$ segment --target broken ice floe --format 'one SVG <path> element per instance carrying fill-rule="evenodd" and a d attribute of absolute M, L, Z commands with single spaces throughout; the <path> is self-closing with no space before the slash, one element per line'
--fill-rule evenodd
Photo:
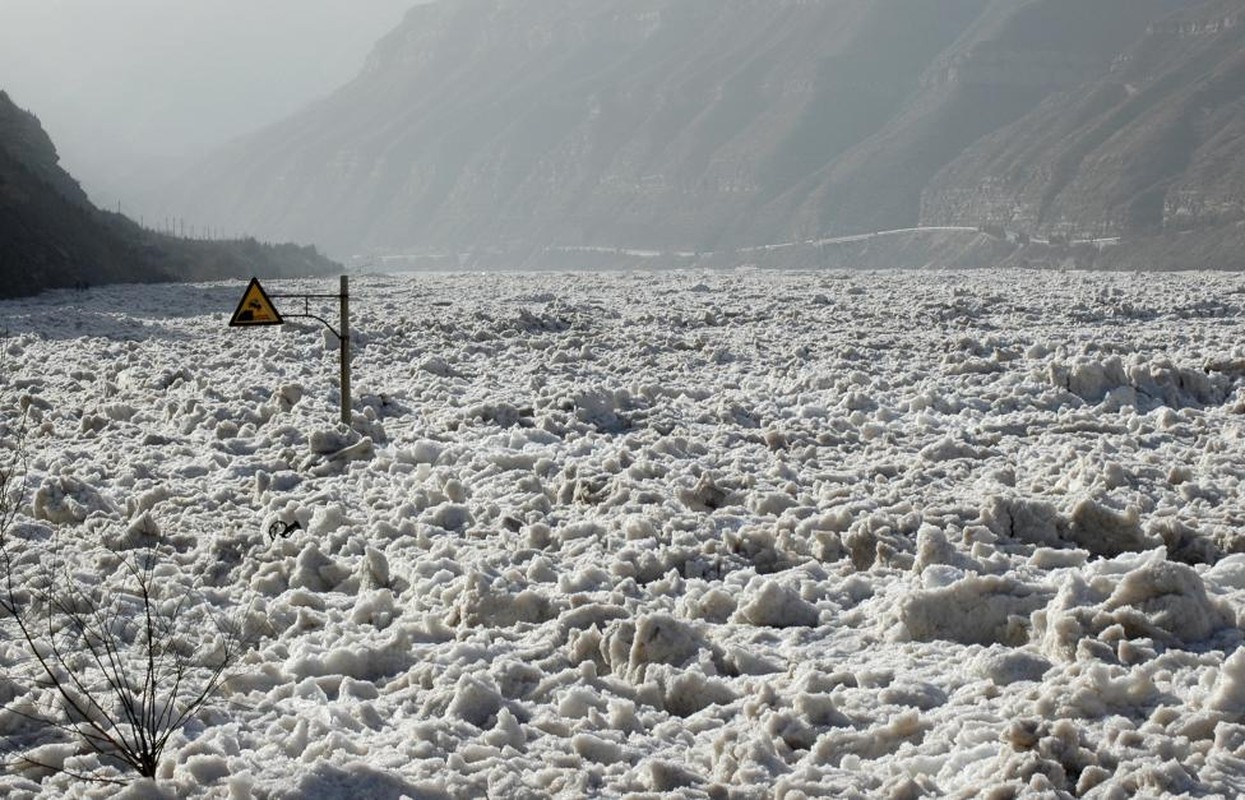
<path fill-rule="evenodd" d="M 335 429 L 337 394 L 323 340 L 295 331 L 240 335 L 210 326 L 211 309 L 143 325 L 177 337 L 146 341 L 100 317 L 84 318 L 71 347 L 22 302 L 10 306 L 29 330 L 9 339 L 0 395 L 30 414 L 30 491 L 13 536 L 24 543 L 162 549 L 220 605 L 236 607 L 256 640 L 223 705 L 175 742 L 159 779 L 169 792 L 192 797 L 363 794 L 426 796 L 912 796 L 1200 794 L 1235 791 L 1245 747 L 1240 615 L 1245 592 L 1241 537 L 1241 350 L 1223 293 L 1243 291 L 1233 276 L 942 273 L 740 273 L 360 277 L 353 433 Z M 40 771 L 0 777 L 5 792 L 73 793 L 67 777 Z M 92 768 L 91 754 L 68 753 L 64 763 Z M 5 447 L 17 440 L 0 404 Z M 123 289 L 98 292 L 124 309 Z M 427 297 L 455 297 L 430 314 Z M 300 528 L 270 540 L 271 524 Z"/>

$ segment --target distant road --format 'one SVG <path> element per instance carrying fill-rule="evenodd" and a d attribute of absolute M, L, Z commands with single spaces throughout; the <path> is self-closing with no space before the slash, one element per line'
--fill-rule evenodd
<path fill-rule="evenodd" d="M 775 244 L 746 248 L 740 248 L 740 252 L 762 252 L 800 246 L 820 246 L 855 242 L 895 235 L 931 232 L 963 232 L 974 233 L 981 232 L 981 228 L 966 226 L 920 226 L 809 240 Z M 1114 245 L 1119 243 L 1119 237 L 1102 237 L 1085 239 L 1071 239 L 1068 244 Z M 1004 230 L 1004 236 L 1009 241 L 1016 241 L 1019 235 L 1017 232 Z M 1048 238 L 1032 237 L 1028 240 L 1035 244 L 1051 244 Z"/>
<path fill-rule="evenodd" d="M 734 248 L 731 253 L 767 252 L 797 247 L 803 247 L 855 242 L 886 236 L 917 232 L 977 232 L 978 228 L 962 226 L 931 226 L 896 229 L 812 240 L 794 241 L 747 247 Z M 653 258 L 670 255 L 687 257 L 716 255 L 713 251 L 685 252 L 669 252 L 647 249 L 579 245 L 577 246 L 556 246 L 548 249 L 560 252 L 586 252 L 615 254 L 643 258 Z"/>
<path fill-rule="evenodd" d="M 919 226 L 807 240 L 783 242 L 757 246 L 736 248 L 730 251 L 736 253 L 761 253 L 799 247 L 816 247 L 857 242 L 897 235 L 946 232 L 975 233 L 981 232 L 980 228 L 969 226 Z M 714 251 L 664 251 L 648 249 L 583 245 L 549 247 L 546 251 L 568 253 L 576 252 L 621 255 L 644 259 L 672 256 L 687 258 L 715 256 Z M 1068 244 L 1091 244 L 1099 246 L 1119 244 L 1119 236 L 1085 239 L 1072 239 Z M 428 258 L 430 254 L 412 255 L 392 254 L 380 257 L 382 261 Z M 1014 242 L 1020 237 L 1017 232 L 1004 230 L 1005 239 Z M 1049 239 L 1032 237 L 1028 240 L 1034 244 L 1050 245 Z M 432 257 L 443 257 L 447 254 L 438 254 Z"/>
<path fill-rule="evenodd" d="M 881 237 L 911 233 L 934 232 L 978 232 L 979 228 L 963 226 L 928 226 L 926 227 L 914 227 L 832 237 L 813 240 L 796 241 L 744 248 L 739 248 L 738 252 L 764 252 L 802 246 L 821 246 L 835 244 L 858 242 Z"/>

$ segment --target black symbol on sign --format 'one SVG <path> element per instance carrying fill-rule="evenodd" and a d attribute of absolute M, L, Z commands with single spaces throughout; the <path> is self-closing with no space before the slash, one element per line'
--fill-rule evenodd
<path fill-rule="evenodd" d="M 238 321 L 253 321 L 255 318 L 255 313 L 263 309 L 263 303 L 258 299 L 252 299 L 246 304 L 247 310 L 242 311 L 238 316 Z"/>
<path fill-rule="evenodd" d="M 293 532 L 303 529 L 298 520 L 288 525 L 278 520 L 269 525 L 268 533 L 270 540 L 274 542 L 279 537 L 285 539 L 292 535 Z"/>

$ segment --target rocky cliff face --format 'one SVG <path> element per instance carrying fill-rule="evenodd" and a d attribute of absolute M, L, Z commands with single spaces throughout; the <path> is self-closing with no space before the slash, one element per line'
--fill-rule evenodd
<path fill-rule="evenodd" d="M 5 92 L 0 91 L 0 297 L 22 296 L 46 289 L 86 284 L 203 279 L 260 274 L 295 274 L 326 271 L 335 266 L 309 248 L 275 247 L 249 242 L 190 242 L 149 232 L 122 216 L 97 210 L 76 181 L 59 166 L 55 147 L 34 115 L 16 106 Z"/>
<path fill-rule="evenodd" d="M 588 4 L 565 0 L 459 0 L 416 7 L 377 48 L 357 80 L 303 113 L 220 153 L 162 197 L 160 208 L 216 226 L 319 242 L 337 254 L 478 248 L 520 253 L 555 245 L 704 251 L 918 225 L 999 225 L 1033 234 L 1115 235 L 1229 224 L 1245 215 L 1236 180 L 1245 160 L 1232 152 L 1245 73 L 1243 0 L 610 0 Z"/>
<path fill-rule="evenodd" d="M 1245 218 L 1239 187 L 1245 165 L 1235 144 L 1244 132 L 1245 97 L 1245 27 L 1238 25 L 1241 4 L 1217 2 L 1197 5 L 1152 21 L 1132 44 L 1116 54 L 1106 70 L 1052 94 L 1030 112 L 969 146 L 933 179 L 923 193 L 921 220 L 929 225 L 970 220 L 1039 233 L 1055 233 L 1081 238 L 1153 233 L 1220 225 Z"/>
<path fill-rule="evenodd" d="M 53 143 L 33 114 L 14 105 L 6 93 L 0 91 L 0 152 L 14 163 L 21 163 L 31 175 L 54 189 L 68 201 L 81 205 L 87 205 L 89 201 L 79 184 L 59 167 L 59 156 Z"/>

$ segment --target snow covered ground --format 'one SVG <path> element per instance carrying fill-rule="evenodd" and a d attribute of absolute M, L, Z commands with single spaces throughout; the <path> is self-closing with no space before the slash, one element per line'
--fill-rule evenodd
<path fill-rule="evenodd" d="M 225 326 L 244 284 L 101 288 L 0 304 L 0 439 L 13 448 L 19 407 L 30 406 L 29 493 L 14 533 L 33 549 L 57 542 L 87 580 L 110 581 L 108 553 L 155 544 L 171 581 L 193 581 L 204 599 L 240 616 L 255 640 L 218 702 L 171 743 L 156 784 L 132 783 L 129 795 L 201 798 L 777 797 L 1235 796 L 1245 791 L 1245 538 L 1245 344 L 1245 276 L 1222 274 L 739 272 L 719 273 L 373 275 L 352 279 L 356 393 L 354 433 L 337 430 L 336 341 L 316 323 L 240 331 Z M 112 796 L 118 789 L 43 770 L 11 768 L 0 777 L 4 797 Z M 270 292 L 334 292 L 336 281 L 269 284 Z M 23 726 L 0 714 L 0 729 L 21 747 Z M 273 522 L 301 524 L 287 539 L 268 537 Z M 66 767 L 90 772 L 96 757 L 68 755 Z M 6 665 L 24 658 L 15 641 L 1 643 Z M 32 691 L 5 684 L 6 705 Z"/>

